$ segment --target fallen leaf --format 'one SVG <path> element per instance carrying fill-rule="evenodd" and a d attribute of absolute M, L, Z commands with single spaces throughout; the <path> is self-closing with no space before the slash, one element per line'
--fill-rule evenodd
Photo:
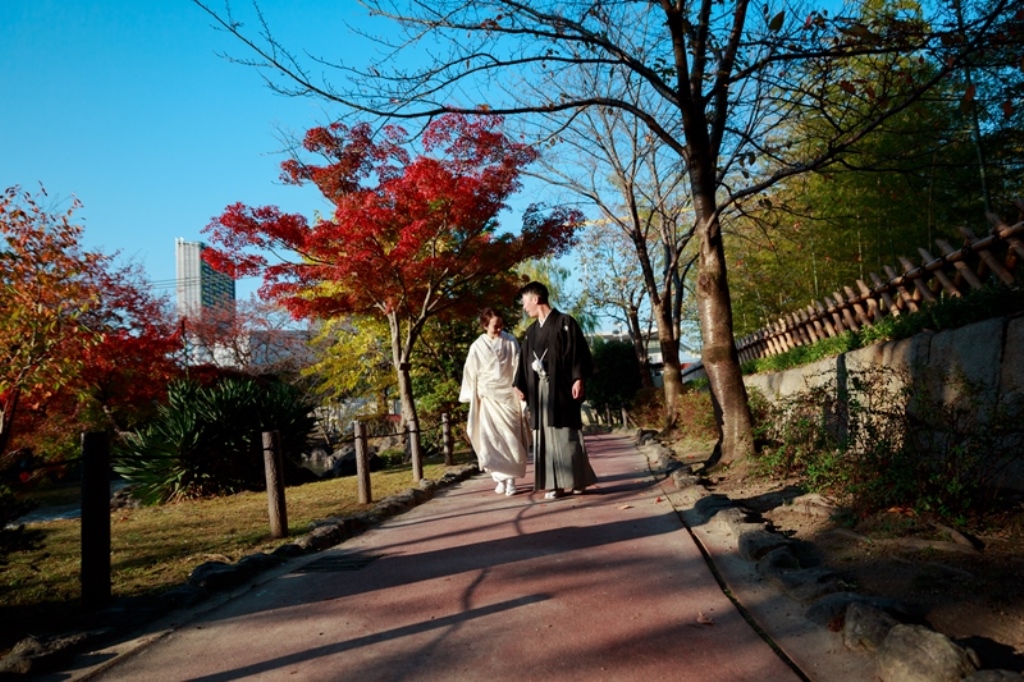
<path fill-rule="evenodd" d="M 707 616 L 700 610 L 697 615 L 697 622 L 704 625 L 713 625 L 714 623 L 713 619 Z"/>
<path fill-rule="evenodd" d="M 626 504 L 618 506 L 618 509 L 628 509 L 632 508 L 632 505 Z"/>

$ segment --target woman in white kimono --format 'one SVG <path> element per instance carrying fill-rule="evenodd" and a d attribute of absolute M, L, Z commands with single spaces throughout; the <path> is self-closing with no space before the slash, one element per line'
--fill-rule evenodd
<path fill-rule="evenodd" d="M 467 432 L 481 469 L 490 473 L 496 484 L 495 493 L 513 496 L 516 492 L 515 479 L 525 475 L 527 448 L 529 434 L 521 403 L 514 390 L 512 383 L 518 363 L 519 347 L 515 338 L 503 330 L 503 321 L 500 315 L 491 308 L 484 308 L 479 319 L 485 331 L 471 346 L 465 363 L 459 401 L 469 403 Z"/>

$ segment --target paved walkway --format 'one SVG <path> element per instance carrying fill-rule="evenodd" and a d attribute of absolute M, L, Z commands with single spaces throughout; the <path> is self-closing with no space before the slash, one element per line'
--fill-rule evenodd
<path fill-rule="evenodd" d="M 489 476 L 478 476 L 443 492 L 434 499 L 328 551 L 296 560 L 254 589 L 162 634 L 90 679 L 163 681 L 296 680 L 573 680 L 784 681 L 800 679 L 755 632 L 723 594 L 696 545 L 666 499 L 665 489 L 648 472 L 646 459 L 624 436 L 595 436 L 586 440 L 600 481 L 593 494 L 546 501 L 522 482 L 518 496 L 496 496 Z"/>

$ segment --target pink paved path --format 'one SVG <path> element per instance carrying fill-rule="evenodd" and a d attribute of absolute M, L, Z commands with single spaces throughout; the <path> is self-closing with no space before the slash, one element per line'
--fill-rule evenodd
<path fill-rule="evenodd" d="M 476 477 L 342 545 L 290 565 L 290 570 L 167 634 L 94 678 L 104 680 L 387 680 L 676 680 L 767 681 L 800 679 L 762 641 L 722 593 L 695 544 L 648 471 L 646 460 L 624 436 L 597 436 L 586 440 L 600 482 L 592 494 L 547 502 L 520 481 L 520 495 L 496 496 L 489 476 Z"/>

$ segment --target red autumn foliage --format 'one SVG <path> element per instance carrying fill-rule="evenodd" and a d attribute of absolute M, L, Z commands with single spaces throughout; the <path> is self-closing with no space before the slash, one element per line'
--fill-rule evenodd
<path fill-rule="evenodd" d="M 390 323 L 394 365 L 398 371 L 405 418 L 416 416 L 404 370 L 425 321 L 433 315 L 464 313 L 514 294 L 513 268 L 526 260 L 565 252 L 583 218 L 579 211 L 558 207 L 548 210 L 532 205 L 526 212 L 520 234 L 497 233 L 497 217 L 509 196 L 521 188 L 520 174 L 538 155 L 532 147 L 509 139 L 502 131 L 502 119 L 491 116 L 446 115 L 432 122 L 421 136 L 422 155 L 412 158 L 406 149 L 411 144 L 404 129 L 387 125 L 377 141 L 369 124 L 350 126 L 338 123 L 308 131 L 303 148 L 327 161 L 321 165 L 295 159 L 282 163 L 284 181 L 298 185 L 313 183 L 334 206 L 333 213 L 310 224 L 305 217 L 281 212 L 278 208 L 231 205 L 205 228 L 216 247 L 203 252 L 209 264 L 236 277 L 263 274 L 262 296 L 282 302 L 295 317 L 326 318 L 348 315 L 384 315 Z M 268 251 L 279 257 L 271 262 Z"/>
<path fill-rule="evenodd" d="M 347 314 L 379 314 L 394 311 L 406 319 L 417 319 L 424 309 L 433 314 L 470 297 L 477 282 L 508 271 L 522 261 L 566 250 L 582 218 L 577 212 L 559 208 L 547 213 L 533 206 L 527 213 L 520 236 L 495 233 L 495 220 L 509 196 L 520 188 L 519 174 L 538 155 L 530 146 L 510 141 L 501 131 L 499 118 L 449 115 L 430 124 L 422 139 L 425 154 L 412 160 L 404 148 L 406 133 L 394 125 L 384 129 L 382 142 L 374 142 L 368 124 L 349 127 L 339 123 L 308 131 L 303 147 L 328 159 L 324 166 L 292 160 L 282 163 L 284 179 L 295 184 L 314 183 L 335 206 L 333 214 L 310 225 L 304 216 L 283 213 L 275 207 L 230 206 L 206 228 L 217 248 L 204 251 L 204 256 L 215 267 L 236 276 L 264 275 L 263 295 L 282 301 L 297 317 L 328 317 Z M 265 253 L 271 249 L 294 254 L 288 261 L 270 262 Z"/>
<path fill-rule="evenodd" d="M 115 428 L 130 421 L 130 414 L 162 394 L 168 376 L 176 371 L 173 356 L 179 342 L 173 326 L 162 322 L 161 302 L 150 296 L 135 267 L 115 268 L 112 256 L 81 250 L 82 227 L 71 220 L 77 201 L 63 214 L 43 209 L 39 199 L 12 186 L 0 196 L 0 404 L 0 455 L 10 450 L 77 439 L 76 428 Z"/>

